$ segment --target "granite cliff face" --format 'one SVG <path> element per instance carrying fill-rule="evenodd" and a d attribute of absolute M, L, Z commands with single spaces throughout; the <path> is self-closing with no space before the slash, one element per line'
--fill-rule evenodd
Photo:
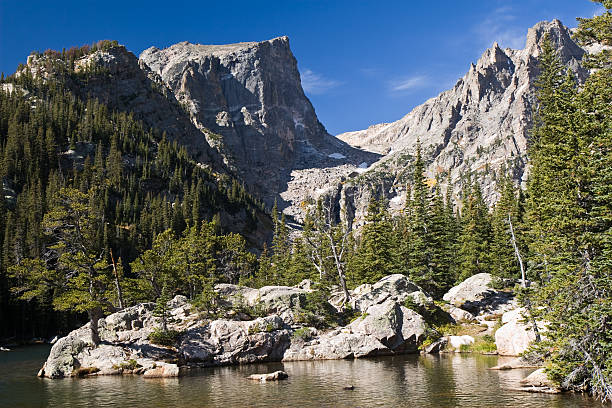
<path fill-rule="evenodd" d="M 386 155 L 383 159 L 353 183 L 353 189 L 363 184 L 384 182 L 390 188 L 383 192 L 392 198 L 391 204 L 402 205 L 404 193 L 401 188 L 391 187 L 405 180 L 410 174 L 409 166 L 416 147 L 417 139 L 421 141 L 426 161 L 428 177 L 442 176 L 443 181 L 449 172 L 453 186 L 458 188 L 462 175 L 471 172 L 482 180 L 484 193 L 490 204 L 497 199 L 494 173 L 503 167 L 510 170 L 516 182 L 520 183 L 526 181 L 527 159 L 526 150 L 533 121 L 532 111 L 535 106 L 535 80 L 538 74 L 538 58 L 544 36 L 548 34 L 563 63 L 575 72 L 579 80 L 584 80 L 589 73 L 579 64 L 585 52 L 571 38 L 571 32 L 558 19 L 551 22 L 542 22 L 529 29 L 525 48 L 521 50 L 503 49 L 496 43 L 483 54 L 476 64 L 472 64 L 465 76 L 458 80 L 454 87 L 427 101 L 396 122 L 374 125 L 365 130 L 341 134 L 337 137 L 354 146 Z M 352 203 L 357 207 L 361 207 L 367 203 Z"/>
<path fill-rule="evenodd" d="M 285 213 L 300 221 L 308 205 L 325 196 L 333 203 L 336 214 L 361 225 L 371 195 L 386 195 L 393 210 L 401 208 L 406 200 L 404 187 L 411 177 L 410 168 L 417 140 L 421 141 L 427 165 L 427 176 L 433 180 L 438 174 L 444 184 L 448 174 L 455 193 L 459 191 L 463 175 L 470 172 L 482 181 L 484 194 L 490 205 L 497 199 L 495 174 L 502 168 L 509 169 L 517 183 L 525 182 L 528 169 L 526 152 L 535 104 L 535 80 L 538 74 L 538 60 L 542 38 L 548 34 L 564 63 L 583 81 L 589 73 L 579 65 L 585 51 L 571 39 L 571 32 L 558 20 L 539 23 L 528 31 L 525 48 L 521 50 L 502 49 L 495 42 L 451 89 L 427 101 L 396 122 L 374 125 L 364 130 L 331 136 L 317 118 L 314 108 L 303 92 L 296 60 L 291 51 L 287 36 L 266 41 L 221 45 L 204 45 L 182 42 L 163 49 L 152 47 L 143 52 L 139 59 L 122 47 L 96 52 L 76 61 L 75 72 L 84 71 L 96 67 L 103 73 L 73 88 L 84 96 L 93 95 L 112 108 L 132 112 L 150 126 L 164 131 L 172 138 L 187 146 L 200 163 L 210 166 L 216 172 L 234 174 L 270 207 L 277 198 Z M 28 65 L 34 67 L 44 65 L 29 59 Z"/>
<path fill-rule="evenodd" d="M 266 41 L 221 45 L 202 45 L 183 42 L 161 50 L 152 46 L 140 55 L 141 63 L 159 75 L 178 100 L 188 111 L 192 122 L 200 129 L 210 129 L 214 134 L 208 137 L 210 143 L 224 156 L 226 163 L 238 173 L 249 187 L 271 205 L 281 192 L 286 191 L 293 170 L 320 169 L 342 165 L 358 165 L 364 161 L 374 162 L 379 156 L 375 154 L 361 151 L 328 134 L 324 127 L 318 120 L 312 105 L 303 92 L 296 61 L 290 49 L 287 36 Z"/>

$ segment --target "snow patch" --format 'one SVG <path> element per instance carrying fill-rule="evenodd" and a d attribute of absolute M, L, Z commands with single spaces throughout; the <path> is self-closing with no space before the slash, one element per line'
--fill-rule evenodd
<path fill-rule="evenodd" d="M 358 168 L 361 169 L 367 169 L 368 167 L 368 163 L 366 162 L 361 162 L 363 163 L 359 164 Z"/>
<path fill-rule="evenodd" d="M 329 154 L 328 157 L 336 159 L 344 159 L 347 157 L 339 153 L 336 152 L 336 153 Z"/>

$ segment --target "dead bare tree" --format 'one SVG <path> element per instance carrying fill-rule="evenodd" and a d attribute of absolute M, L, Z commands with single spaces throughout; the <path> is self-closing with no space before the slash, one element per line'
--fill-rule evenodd
<path fill-rule="evenodd" d="M 516 242 L 516 238 L 513 227 L 510 212 L 508 215 L 508 222 L 511 235 L 511 240 L 516 256 L 518 260 L 521 272 L 521 285 L 524 290 L 527 286 L 526 281 L 526 275 L 524 266 L 520 252 L 518 246 Z M 525 299 L 525 305 L 528 312 L 530 316 L 531 323 L 534 331 L 535 336 L 535 340 L 538 344 L 541 340 L 541 337 L 539 331 L 536 320 L 533 316 L 531 304 L 529 297 L 527 296 Z"/>
<path fill-rule="evenodd" d="M 309 253 L 309 257 L 315 268 L 318 272 L 321 280 L 327 275 L 331 276 L 330 269 L 334 270 L 338 277 L 339 283 L 343 293 L 342 308 L 350 299 L 350 294 L 347 287 L 345 270 L 349 243 L 350 230 L 342 225 L 342 223 L 334 223 L 332 212 L 333 207 L 330 200 L 324 208 L 322 201 L 319 201 L 313 218 L 306 223 L 304 238 L 310 249 Z"/>

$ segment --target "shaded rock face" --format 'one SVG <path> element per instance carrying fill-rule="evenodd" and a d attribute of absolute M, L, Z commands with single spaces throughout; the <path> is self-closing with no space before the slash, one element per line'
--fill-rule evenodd
<path fill-rule="evenodd" d="M 356 358 L 372 356 L 416 352 L 425 337 L 426 325 L 424 318 L 416 312 L 405 307 L 398 300 L 411 296 L 416 285 L 392 275 L 371 286 L 377 290 L 379 301 L 370 301 L 360 317 L 348 325 L 323 332 L 295 324 L 287 315 L 298 311 L 303 306 L 299 299 L 307 293 L 305 289 L 285 287 L 267 287 L 255 289 L 231 285 L 217 285 L 217 291 L 225 297 L 236 297 L 239 292 L 241 301 L 259 303 L 263 298 L 262 309 L 269 308 L 271 315 L 247 321 L 224 319 L 210 320 L 202 318 L 184 296 L 178 296 L 168 303 L 171 315 L 167 327 L 180 333 L 173 347 L 154 345 L 148 339 L 151 333 L 161 325 L 160 319 L 153 316 L 154 304 L 141 304 L 110 315 L 99 321 L 101 344 L 94 348 L 91 342 L 89 323 L 55 342 L 40 375 L 50 378 L 59 378 L 84 373 L 91 375 L 138 374 L 147 377 L 172 377 L 181 375 L 183 368 L 277 361 Z M 386 295 L 380 291 L 382 287 L 390 291 Z"/>
<path fill-rule="evenodd" d="M 521 50 L 502 49 L 495 42 L 452 88 L 427 101 L 396 122 L 373 125 L 369 129 L 341 134 L 337 137 L 354 146 L 386 155 L 380 161 L 345 186 L 349 191 L 343 196 L 348 201 L 342 205 L 361 215 L 368 202 L 360 199 L 370 187 L 385 182 L 386 190 L 378 192 L 393 200 L 397 196 L 398 209 L 405 198 L 405 189 L 395 186 L 406 182 L 406 176 L 411 174 L 410 167 L 418 138 L 421 141 L 427 166 L 426 173 L 431 178 L 441 174 L 445 184 L 445 174 L 450 173 L 452 186 L 458 192 L 462 175 L 469 171 L 482 179 L 484 196 L 489 203 L 496 201 L 498 195 L 493 173 L 504 166 L 510 170 L 515 181 L 519 183 L 526 181 L 528 135 L 533 123 L 532 113 L 536 104 L 534 83 L 539 73 L 538 62 L 542 38 L 548 34 L 563 63 L 574 71 L 580 80 L 584 80 L 589 73 L 579 65 L 585 51 L 571 39 L 570 32 L 559 20 L 537 24 L 528 31 L 525 48 Z"/>
<path fill-rule="evenodd" d="M 103 51 L 99 50 L 76 60 L 73 68 L 78 76 L 71 78 L 64 78 L 66 85 L 77 95 L 83 98 L 95 98 L 110 108 L 132 113 L 136 119 L 141 120 L 147 125 L 167 134 L 168 138 L 190 147 L 190 153 L 200 162 L 218 167 L 223 165 L 216 151 L 210 147 L 203 132 L 193 125 L 172 93 L 164 84 L 160 77 L 139 62 L 135 55 L 122 46 L 116 46 Z M 48 56 L 28 58 L 28 66 L 33 72 L 34 76 L 40 75 L 50 78 L 55 73 L 45 71 L 45 60 Z M 78 74 L 87 74 L 87 81 L 80 80 Z"/>
<path fill-rule="evenodd" d="M 452 305 L 477 315 L 480 314 L 501 314 L 506 311 L 515 309 L 516 305 L 513 294 L 508 292 L 497 290 L 491 287 L 492 277 L 489 273 L 479 273 L 467 279 L 458 285 L 452 288 L 443 296 L 443 300 L 448 302 Z"/>
<path fill-rule="evenodd" d="M 373 161 L 378 155 L 359 151 L 330 135 L 318 120 L 312 105 L 302 90 L 297 63 L 290 49 L 288 37 L 280 37 L 268 41 L 222 45 L 204 45 L 182 42 L 161 50 L 152 46 L 140 55 L 140 61 L 158 75 L 188 110 L 196 127 L 210 129 L 221 138 L 208 138 L 224 155 L 228 164 L 236 169 L 249 186 L 263 197 L 268 204 L 272 204 L 278 193 L 286 190 L 293 170 L 298 169 L 333 167 L 345 163 L 357 165 L 365 160 Z"/>

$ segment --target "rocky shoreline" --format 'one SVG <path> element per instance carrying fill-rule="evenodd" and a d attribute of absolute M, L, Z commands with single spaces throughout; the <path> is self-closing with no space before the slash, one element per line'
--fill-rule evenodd
<path fill-rule="evenodd" d="M 436 302 L 421 289 L 402 275 L 389 275 L 373 285 L 362 285 L 351 292 L 352 320 L 345 325 L 323 329 L 312 326 L 312 319 L 305 319 L 304 312 L 309 294 L 313 293 L 312 282 L 305 281 L 295 287 L 271 286 L 256 289 L 228 284 L 216 285 L 215 290 L 228 306 L 226 315 L 217 319 L 202 318 L 202 313 L 182 296 L 177 296 L 168 303 L 169 312 L 168 327 L 177 336 L 172 345 L 158 345 L 149 339 L 160 326 L 160 318 L 153 315 L 154 303 L 143 303 L 114 313 L 99 321 L 99 331 L 102 342 L 95 348 L 91 342 L 89 323 L 56 341 L 38 375 L 47 378 L 77 377 L 103 375 L 141 375 L 146 378 L 181 376 L 194 368 L 267 362 L 314 360 L 347 359 L 422 352 L 467 352 L 483 338 L 494 335 L 499 355 L 517 355 L 527 348 L 531 333 L 520 321 L 521 312 L 511 292 L 492 289 L 490 274 L 478 274 L 452 289 L 443 297 L 446 303 Z M 432 328 L 432 319 L 448 323 L 453 328 L 468 328 L 476 334 L 436 335 Z M 332 292 L 328 302 L 329 308 L 337 308 L 340 296 Z M 502 366 L 497 369 L 524 368 L 527 363 Z"/>

